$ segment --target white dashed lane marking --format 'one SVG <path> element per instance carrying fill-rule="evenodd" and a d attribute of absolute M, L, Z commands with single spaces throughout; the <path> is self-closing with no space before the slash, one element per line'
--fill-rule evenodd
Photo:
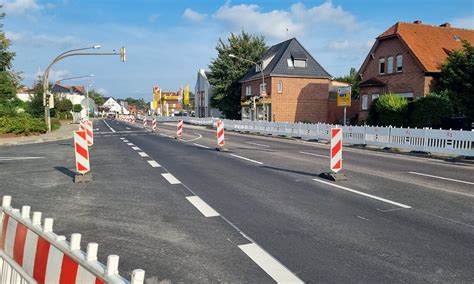
<path fill-rule="evenodd" d="M 322 155 L 308 152 L 299 151 L 299 153 L 308 155 L 320 157 L 329 159 L 329 156 Z"/>
<path fill-rule="evenodd" d="M 134 150 L 138 150 L 136 151 L 140 150 L 142 150 L 138 147 L 135 146 L 131 148 Z"/>
<path fill-rule="evenodd" d="M 212 217 L 219 216 L 219 213 L 216 211 L 200 198 L 197 196 L 189 196 L 185 198 L 193 205 L 206 217 Z"/>
<path fill-rule="evenodd" d="M 134 146 L 134 144 L 132 143 L 127 143 L 128 146 Z"/>
<path fill-rule="evenodd" d="M 271 147 L 267 145 L 266 145 L 253 142 L 246 142 L 247 144 L 263 147 Z"/>
<path fill-rule="evenodd" d="M 432 175 L 416 172 L 408 172 L 411 174 L 422 176 L 424 176 L 434 178 L 450 181 L 472 185 L 474 185 L 474 182 L 471 182 L 460 180 L 449 178 L 443 177 Z"/>
<path fill-rule="evenodd" d="M 258 161 L 257 161 L 247 158 L 233 154 L 230 154 L 231 156 L 241 159 L 251 162 L 261 165 L 263 165 L 263 163 Z"/>
<path fill-rule="evenodd" d="M 163 173 L 162 176 L 171 184 L 180 184 L 181 182 L 170 173 Z"/>
<path fill-rule="evenodd" d="M 148 160 L 150 161 L 146 161 L 153 167 L 161 167 L 157 162 L 153 160 Z"/>
<path fill-rule="evenodd" d="M 278 283 L 305 283 L 300 279 L 287 268 L 272 256 L 255 243 L 250 243 L 248 244 L 237 246 L 246 254 L 259 266 L 270 276 Z"/>
<path fill-rule="evenodd" d="M 196 143 L 193 143 L 193 145 L 203 148 L 208 149 L 210 149 L 210 147 Z"/>
<path fill-rule="evenodd" d="M 138 152 L 138 154 L 142 157 L 149 157 L 147 156 L 149 155 L 144 152 Z"/>

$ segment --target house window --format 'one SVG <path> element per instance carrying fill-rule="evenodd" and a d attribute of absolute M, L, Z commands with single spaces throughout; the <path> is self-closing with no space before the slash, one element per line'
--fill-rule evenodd
<path fill-rule="evenodd" d="M 372 101 L 374 101 L 374 100 L 379 98 L 379 94 L 372 94 Z"/>
<path fill-rule="evenodd" d="M 380 75 L 385 74 L 385 58 L 380 58 L 379 61 L 379 73 Z"/>
<path fill-rule="evenodd" d="M 256 64 L 255 71 L 257 72 L 261 72 L 262 71 L 261 68 L 261 64 Z"/>
<path fill-rule="evenodd" d="M 368 108 L 368 95 L 362 95 L 362 110 L 367 110 Z"/>
<path fill-rule="evenodd" d="M 251 96 L 252 94 L 252 92 L 251 85 L 247 85 L 249 86 L 246 86 L 246 96 Z"/>
<path fill-rule="evenodd" d="M 261 83 L 260 86 L 260 93 L 265 92 L 266 92 L 266 83 Z"/>
<path fill-rule="evenodd" d="M 295 59 L 294 62 L 294 67 L 305 68 L 306 66 L 306 60 Z"/>
<path fill-rule="evenodd" d="M 391 56 L 387 58 L 387 73 L 389 74 L 393 73 L 393 57 Z"/>
<path fill-rule="evenodd" d="M 403 58 L 403 56 L 401 55 L 397 55 L 396 58 L 396 71 L 398 72 L 402 72 Z"/>
<path fill-rule="evenodd" d="M 290 58 L 289 59 L 288 57 L 287 62 L 289 68 L 294 68 L 293 60 Z"/>
<path fill-rule="evenodd" d="M 278 93 L 282 93 L 283 89 L 283 85 L 282 80 L 279 80 L 278 85 Z"/>

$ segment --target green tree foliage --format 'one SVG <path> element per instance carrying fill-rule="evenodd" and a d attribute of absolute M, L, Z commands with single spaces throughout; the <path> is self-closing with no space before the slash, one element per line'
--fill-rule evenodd
<path fill-rule="evenodd" d="M 372 115 L 369 119 L 370 122 L 375 125 L 389 126 L 400 127 L 406 126 L 407 122 L 407 116 L 408 102 L 405 98 L 389 93 L 379 97 L 373 104 L 374 109 L 371 111 L 369 111 L 369 116 Z"/>
<path fill-rule="evenodd" d="M 77 112 L 76 113 L 83 111 L 81 110 L 83 109 L 81 104 L 74 104 L 72 108 L 73 112 Z"/>
<path fill-rule="evenodd" d="M 360 94 L 360 88 L 359 86 L 360 82 L 356 77 L 357 72 L 355 68 L 352 67 L 350 70 L 349 74 L 345 76 L 335 78 L 336 81 L 345 82 L 350 84 L 352 88 L 351 87 L 352 91 L 351 98 L 354 99 L 358 99 Z"/>
<path fill-rule="evenodd" d="M 98 106 L 102 106 L 104 104 L 105 100 L 102 94 L 96 90 L 94 89 L 92 89 L 88 91 L 89 98 L 93 99 L 96 105 Z"/>
<path fill-rule="evenodd" d="M 450 118 L 453 113 L 453 108 L 451 103 L 448 97 L 442 94 L 433 93 L 427 96 L 414 101 L 409 103 L 409 125 L 412 127 L 426 127 L 441 128 L 443 119 Z"/>
<path fill-rule="evenodd" d="M 125 101 L 127 101 L 129 105 L 134 105 L 139 109 L 144 109 L 146 108 L 146 104 L 144 100 L 142 99 L 137 99 L 130 97 L 126 98 Z"/>
<path fill-rule="evenodd" d="M 466 116 L 472 121 L 474 121 L 474 47 L 468 41 L 463 41 L 463 49 L 451 53 L 448 57 L 446 62 L 442 67 L 438 86 L 439 90 L 446 91 L 448 92 L 452 103 L 453 103 L 456 114 Z"/>
<path fill-rule="evenodd" d="M 228 44 L 221 39 L 219 39 L 216 49 L 218 53 L 217 58 L 213 60 L 209 66 L 210 72 L 208 79 L 213 88 L 214 95 L 211 101 L 211 105 L 217 108 L 229 119 L 240 119 L 240 105 L 241 93 L 239 79 L 243 77 L 249 69 L 255 67 L 252 63 L 234 58 L 229 57 L 229 54 L 233 54 L 238 57 L 250 60 L 255 62 L 258 61 L 267 49 L 263 36 L 255 36 L 243 31 L 238 36 L 232 33 L 228 39 Z"/>
<path fill-rule="evenodd" d="M 21 103 L 19 99 L 16 96 L 16 92 L 19 85 L 19 75 L 12 70 L 12 63 L 15 56 L 15 52 L 10 52 L 8 49 L 10 45 L 10 41 L 5 37 L 5 34 L 2 29 L 4 24 L 0 23 L 0 115 L 15 115 L 17 107 L 19 107 Z M 0 16 L 0 20 L 3 20 L 5 14 L 1 12 Z"/>
<path fill-rule="evenodd" d="M 71 111 L 73 106 L 71 101 L 67 99 L 62 99 L 64 100 L 59 100 L 55 105 L 56 109 L 60 112 L 69 112 Z"/>

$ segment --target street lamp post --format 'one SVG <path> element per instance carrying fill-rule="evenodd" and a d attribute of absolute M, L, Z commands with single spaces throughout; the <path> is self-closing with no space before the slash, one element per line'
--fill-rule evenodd
<path fill-rule="evenodd" d="M 266 88 L 263 70 L 263 60 L 261 64 L 259 64 L 251 60 L 239 57 L 233 54 L 229 54 L 229 57 L 234 58 L 254 64 L 256 67 L 257 69 L 259 66 L 262 78 L 262 90 L 260 90 L 260 94 L 263 98 L 266 94 Z M 252 103 L 254 110 L 254 114 L 255 120 L 258 120 L 257 114 L 257 110 L 255 102 L 256 96 L 252 96 Z"/>
<path fill-rule="evenodd" d="M 121 55 L 121 61 L 125 62 L 126 58 L 125 49 L 123 46 L 120 51 L 120 52 L 98 53 L 76 52 L 79 51 L 93 49 L 98 49 L 102 47 L 99 45 L 95 45 L 90 47 L 75 49 L 64 52 L 57 56 L 50 64 L 46 69 L 43 76 L 43 85 L 45 113 L 45 121 L 48 128 L 48 132 L 52 131 L 51 130 L 50 109 L 50 99 L 52 98 L 48 91 L 49 85 L 49 81 L 48 79 L 50 70 L 54 64 L 65 58 L 73 56 L 79 56 L 102 55 Z"/>

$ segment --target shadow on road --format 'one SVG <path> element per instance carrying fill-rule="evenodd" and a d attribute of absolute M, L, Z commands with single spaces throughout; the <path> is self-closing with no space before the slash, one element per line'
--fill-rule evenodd
<path fill-rule="evenodd" d="M 65 175 L 70 177 L 74 180 L 76 173 L 73 171 L 63 166 L 55 166 L 54 168 Z"/>

